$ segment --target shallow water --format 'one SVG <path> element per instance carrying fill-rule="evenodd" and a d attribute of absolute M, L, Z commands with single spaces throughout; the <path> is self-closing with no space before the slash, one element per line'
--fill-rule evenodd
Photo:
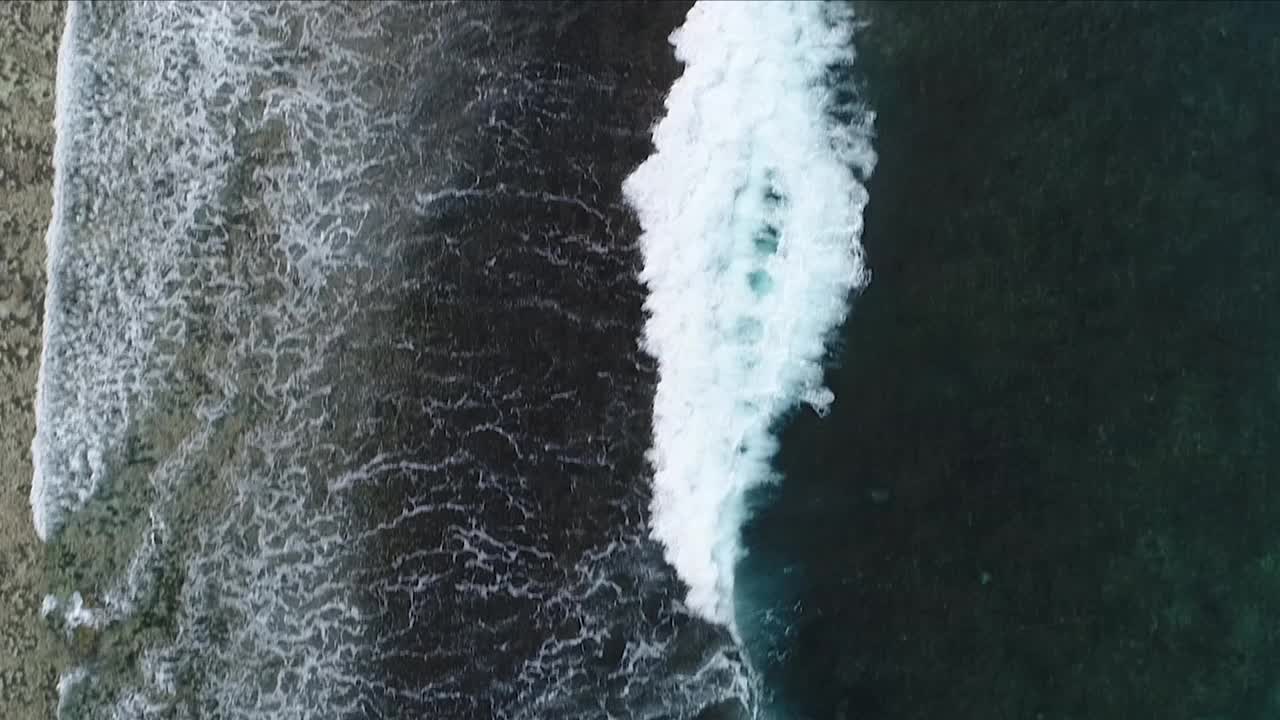
<path fill-rule="evenodd" d="M 73 6 L 59 66 L 58 166 L 32 508 L 54 572 L 43 615 L 73 656 L 61 677 L 61 718 L 454 718 L 686 717 L 737 707 L 746 696 L 744 667 L 727 631 L 690 614 L 646 522 L 648 432 L 654 372 L 637 343 L 642 319 L 635 223 L 621 196 L 621 181 L 650 151 L 649 127 L 676 72 L 665 39 L 685 8 L 653 12 L 625 5 L 526 4 L 159 3 Z"/>

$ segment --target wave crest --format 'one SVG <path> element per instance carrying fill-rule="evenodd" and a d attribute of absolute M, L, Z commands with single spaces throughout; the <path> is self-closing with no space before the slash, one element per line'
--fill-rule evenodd
<path fill-rule="evenodd" d="M 856 21 L 852 13 L 833 5 L 802 2 L 699 2 L 670 39 L 685 70 L 666 97 L 666 115 L 653 130 L 654 153 L 626 181 L 624 190 L 642 225 L 643 280 L 649 291 L 643 347 L 657 358 L 659 374 L 650 460 L 655 468 L 652 531 L 666 548 L 666 557 L 689 586 L 687 603 L 697 614 L 733 628 L 733 583 L 746 490 L 773 479 L 774 423 L 786 412 L 804 402 L 823 414 L 835 397 L 822 383 L 827 339 L 847 315 L 850 293 L 869 281 L 859 240 L 867 194 L 862 184 L 877 160 L 871 145 L 873 114 L 862 104 L 850 77 Z"/>

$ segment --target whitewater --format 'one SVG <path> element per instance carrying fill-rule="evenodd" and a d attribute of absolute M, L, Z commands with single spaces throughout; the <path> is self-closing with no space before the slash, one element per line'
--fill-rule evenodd
<path fill-rule="evenodd" d="M 647 428 L 655 375 L 637 342 L 644 316 L 634 216 L 622 195 L 622 181 L 650 152 L 650 127 L 677 69 L 664 45 L 680 10 L 592 3 L 159 3 L 70 4 L 59 57 L 54 194 L 31 504 L 34 527 L 56 560 L 42 605 L 44 621 L 66 641 L 59 716 L 67 720 L 440 717 L 499 718 L 695 717 L 709 708 L 748 708 L 752 691 L 742 655 L 728 632 L 691 614 L 648 526 Z M 593 50 L 581 37 L 614 37 Z"/>
<path fill-rule="evenodd" d="M 665 100 L 666 114 L 653 131 L 654 154 L 627 179 L 624 189 L 642 224 L 643 280 L 648 289 L 643 345 L 659 362 L 650 459 L 654 469 L 653 532 L 688 588 L 688 604 L 702 616 L 735 629 L 733 592 L 747 492 L 777 479 L 770 463 L 778 448 L 775 427 L 786 414 L 804 403 L 821 415 L 835 398 L 822 382 L 828 340 L 847 314 L 851 295 L 869 280 L 859 239 L 868 196 L 863 184 L 877 161 L 871 144 L 874 115 L 862 102 L 852 79 L 853 35 L 859 25 L 851 9 L 840 5 L 804 2 L 699 2 L 670 39 L 685 69 Z"/>
<path fill-rule="evenodd" d="M 68 642 L 59 715 L 65 719 L 382 717 L 653 718 L 756 711 L 758 688 L 736 639 L 734 576 L 747 491 L 773 480 L 776 423 L 803 405 L 822 413 L 833 399 L 822 380 L 829 338 L 867 278 L 859 243 L 873 122 L 852 80 L 854 15 L 838 4 L 698 2 L 690 12 L 625 5 L 160 2 L 143 4 L 70 4 L 59 55 L 53 214 L 31 498 L 33 525 L 58 561 L 42 605 L 44 620 Z"/>

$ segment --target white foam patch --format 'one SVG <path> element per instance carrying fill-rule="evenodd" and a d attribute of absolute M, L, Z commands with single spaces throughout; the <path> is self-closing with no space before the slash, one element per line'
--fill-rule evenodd
<path fill-rule="evenodd" d="M 654 154 L 627 179 L 624 189 L 642 224 L 643 279 L 649 290 L 643 345 L 658 360 L 659 380 L 655 401 L 652 461 L 655 470 L 652 530 L 689 590 L 687 604 L 700 615 L 733 628 L 733 572 L 741 551 L 738 541 L 746 490 L 772 479 L 771 460 L 778 446 L 770 428 L 785 412 L 805 402 L 822 414 L 834 397 L 822 384 L 825 343 L 847 314 L 850 293 L 868 281 L 859 240 L 867 194 L 859 179 L 870 174 L 876 159 L 870 144 L 872 116 L 852 93 L 847 76 L 856 24 L 851 12 L 817 2 L 698 2 L 671 39 L 685 70 L 666 99 L 667 115 L 653 130 Z"/>
<path fill-rule="evenodd" d="M 98 629 L 105 624 L 105 618 L 102 611 L 87 606 L 81 593 L 73 592 L 65 602 L 52 595 L 46 595 L 42 602 L 41 609 L 41 617 L 47 619 L 53 616 L 57 615 L 63 626 L 64 632 L 69 636 L 78 628 L 82 627 Z"/>
<path fill-rule="evenodd" d="M 58 698 L 56 709 L 57 717 L 62 717 L 67 710 L 72 694 L 78 689 L 81 684 L 90 679 L 88 671 L 83 668 L 76 668 L 61 675 L 56 687 Z"/>

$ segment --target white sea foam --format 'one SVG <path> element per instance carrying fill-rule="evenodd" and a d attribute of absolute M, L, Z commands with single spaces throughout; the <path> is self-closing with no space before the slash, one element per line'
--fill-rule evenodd
<path fill-rule="evenodd" d="M 671 40 L 685 69 L 666 99 L 667 114 L 653 131 L 654 153 L 626 182 L 625 191 L 642 224 L 643 279 L 649 290 L 643 346 L 658 359 L 652 462 L 655 470 L 652 526 L 670 561 L 689 587 L 688 605 L 699 614 L 734 628 L 732 590 L 745 491 L 772 479 L 771 459 L 777 448 L 772 426 L 785 412 L 804 402 L 823 414 L 834 396 L 822 383 L 826 340 L 847 314 L 850 293 L 868 281 L 859 240 L 867 194 L 859 180 L 870 174 L 876 159 L 870 144 L 872 114 L 861 106 L 847 78 L 856 21 L 850 12 L 829 5 L 804 2 L 703 2 L 696 4 Z"/>
<path fill-rule="evenodd" d="M 353 257 L 364 239 L 384 232 L 350 181 L 370 163 L 370 133 L 381 120 L 344 89 L 361 80 L 350 72 L 352 52 L 324 35 L 335 27 L 353 44 L 365 39 L 342 24 L 353 6 L 170 2 L 138 4 L 70 4 L 59 60 L 54 218 L 48 234 L 49 268 L 31 503 L 36 530 L 48 541 L 82 508 L 110 505 L 138 518 L 139 532 L 90 540 L 124 544 L 128 565 L 82 587 L 45 598 L 42 613 L 69 633 L 81 628 L 126 634 L 141 610 L 172 613 L 175 636 L 147 644 L 139 658 L 69 668 L 60 683 L 62 702 L 76 718 L 172 718 L 182 702 L 206 703 L 236 718 L 302 717 L 323 711 L 342 716 L 361 679 L 354 670 L 365 619 L 355 608 L 350 539 L 342 535 L 350 517 L 342 498 L 315 499 L 311 476 L 344 459 L 318 442 L 331 389 L 325 366 L 366 292 L 359 272 L 369 257 Z M 304 64 L 290 30 L 327 51 Z M 195 691 L 178 682 L 198 666 L 205 674 Z M 84 708 L 74 698 L 85 681 L 97 689 Z"/>
<path fill-rule="evenodd" d="M 90 678 L 88 671 L 82 668 L 78 668 L 61 676 L 56 686 L 58 697 L 56 714 L 60 718 L 67 709 L 69 701 L 73 693 L 79 686 Z"/>
<path fill-rule="evenodd" d="M 73 62 L 74 52 L 72 31 L 79 8 L 75 3 L 69 3 L 65 10 L 64 26 L 57 59 L 55 101 L 55 141 L 53 161 L 55 167 L 52 218 L 46 237 L 46 253 L 47 275 L 52 283 L 56 269 L 55 259 L 62 253 L 62 221 L 67 196 L 66 177 L 63 169 L 70 139 L 66 126 L 69 110 L 73 105 L 73 89 L 79 84 L 75 74 L 78 65 Z M 35 466 L 30 497 L 35 529 L 39 538 L 47 540 L 60 510 L 71 503 L 82 504 L 85 498 L 57 487 L 46 467 L 47 448 L 52 443 L 51 430 L 42 431 L 39 425 L 33 443 L 33 459 Z M 44 324 L 42 330 L 42 358 L 37 383 L 37 415 L 47 414 L 49 379 L 52 356 L 50 352 L 50 324 L 47 320 L 59 301 L 50 290 L 45 297 Z"/>
<path fill-rule="evenodd" d="M 217 239 L 203 238 L 226 190 L 226 176 L 233 158 L 229 145 L 191 143 L 209 124 L 207 103 L 190 100 L 178 115 L 166 100 L 192 92 L 203 101 L 217 90 L 194 70 L 217 66 L 229 35 L 215 27 L 221 18 L 211 11 L 185 21 L 205 23 L 208 33 L 184 33 L 178 37 L 200 40 L 133 49 L 134 64 L 126 69 L 113 63 L 90 64 L 95 47 L 80 37 L 87 12 L 108 13 L 110 9 L 89 10 L 70 3 L 59 53 L 56 93 L 53 210 L 47 237 L 47 276 L 42 355 L 37 390 L 31 505 L 36 533 L 45 541 L 104 487 L 124 460 L 132 422 L 174 382 L 178 351 L 189 343 L 190 300 L 200 293 Z M 136 42 L 125 22 L 121 42 Z M 247 92 L 228 81 L 231 96 Z"/>

